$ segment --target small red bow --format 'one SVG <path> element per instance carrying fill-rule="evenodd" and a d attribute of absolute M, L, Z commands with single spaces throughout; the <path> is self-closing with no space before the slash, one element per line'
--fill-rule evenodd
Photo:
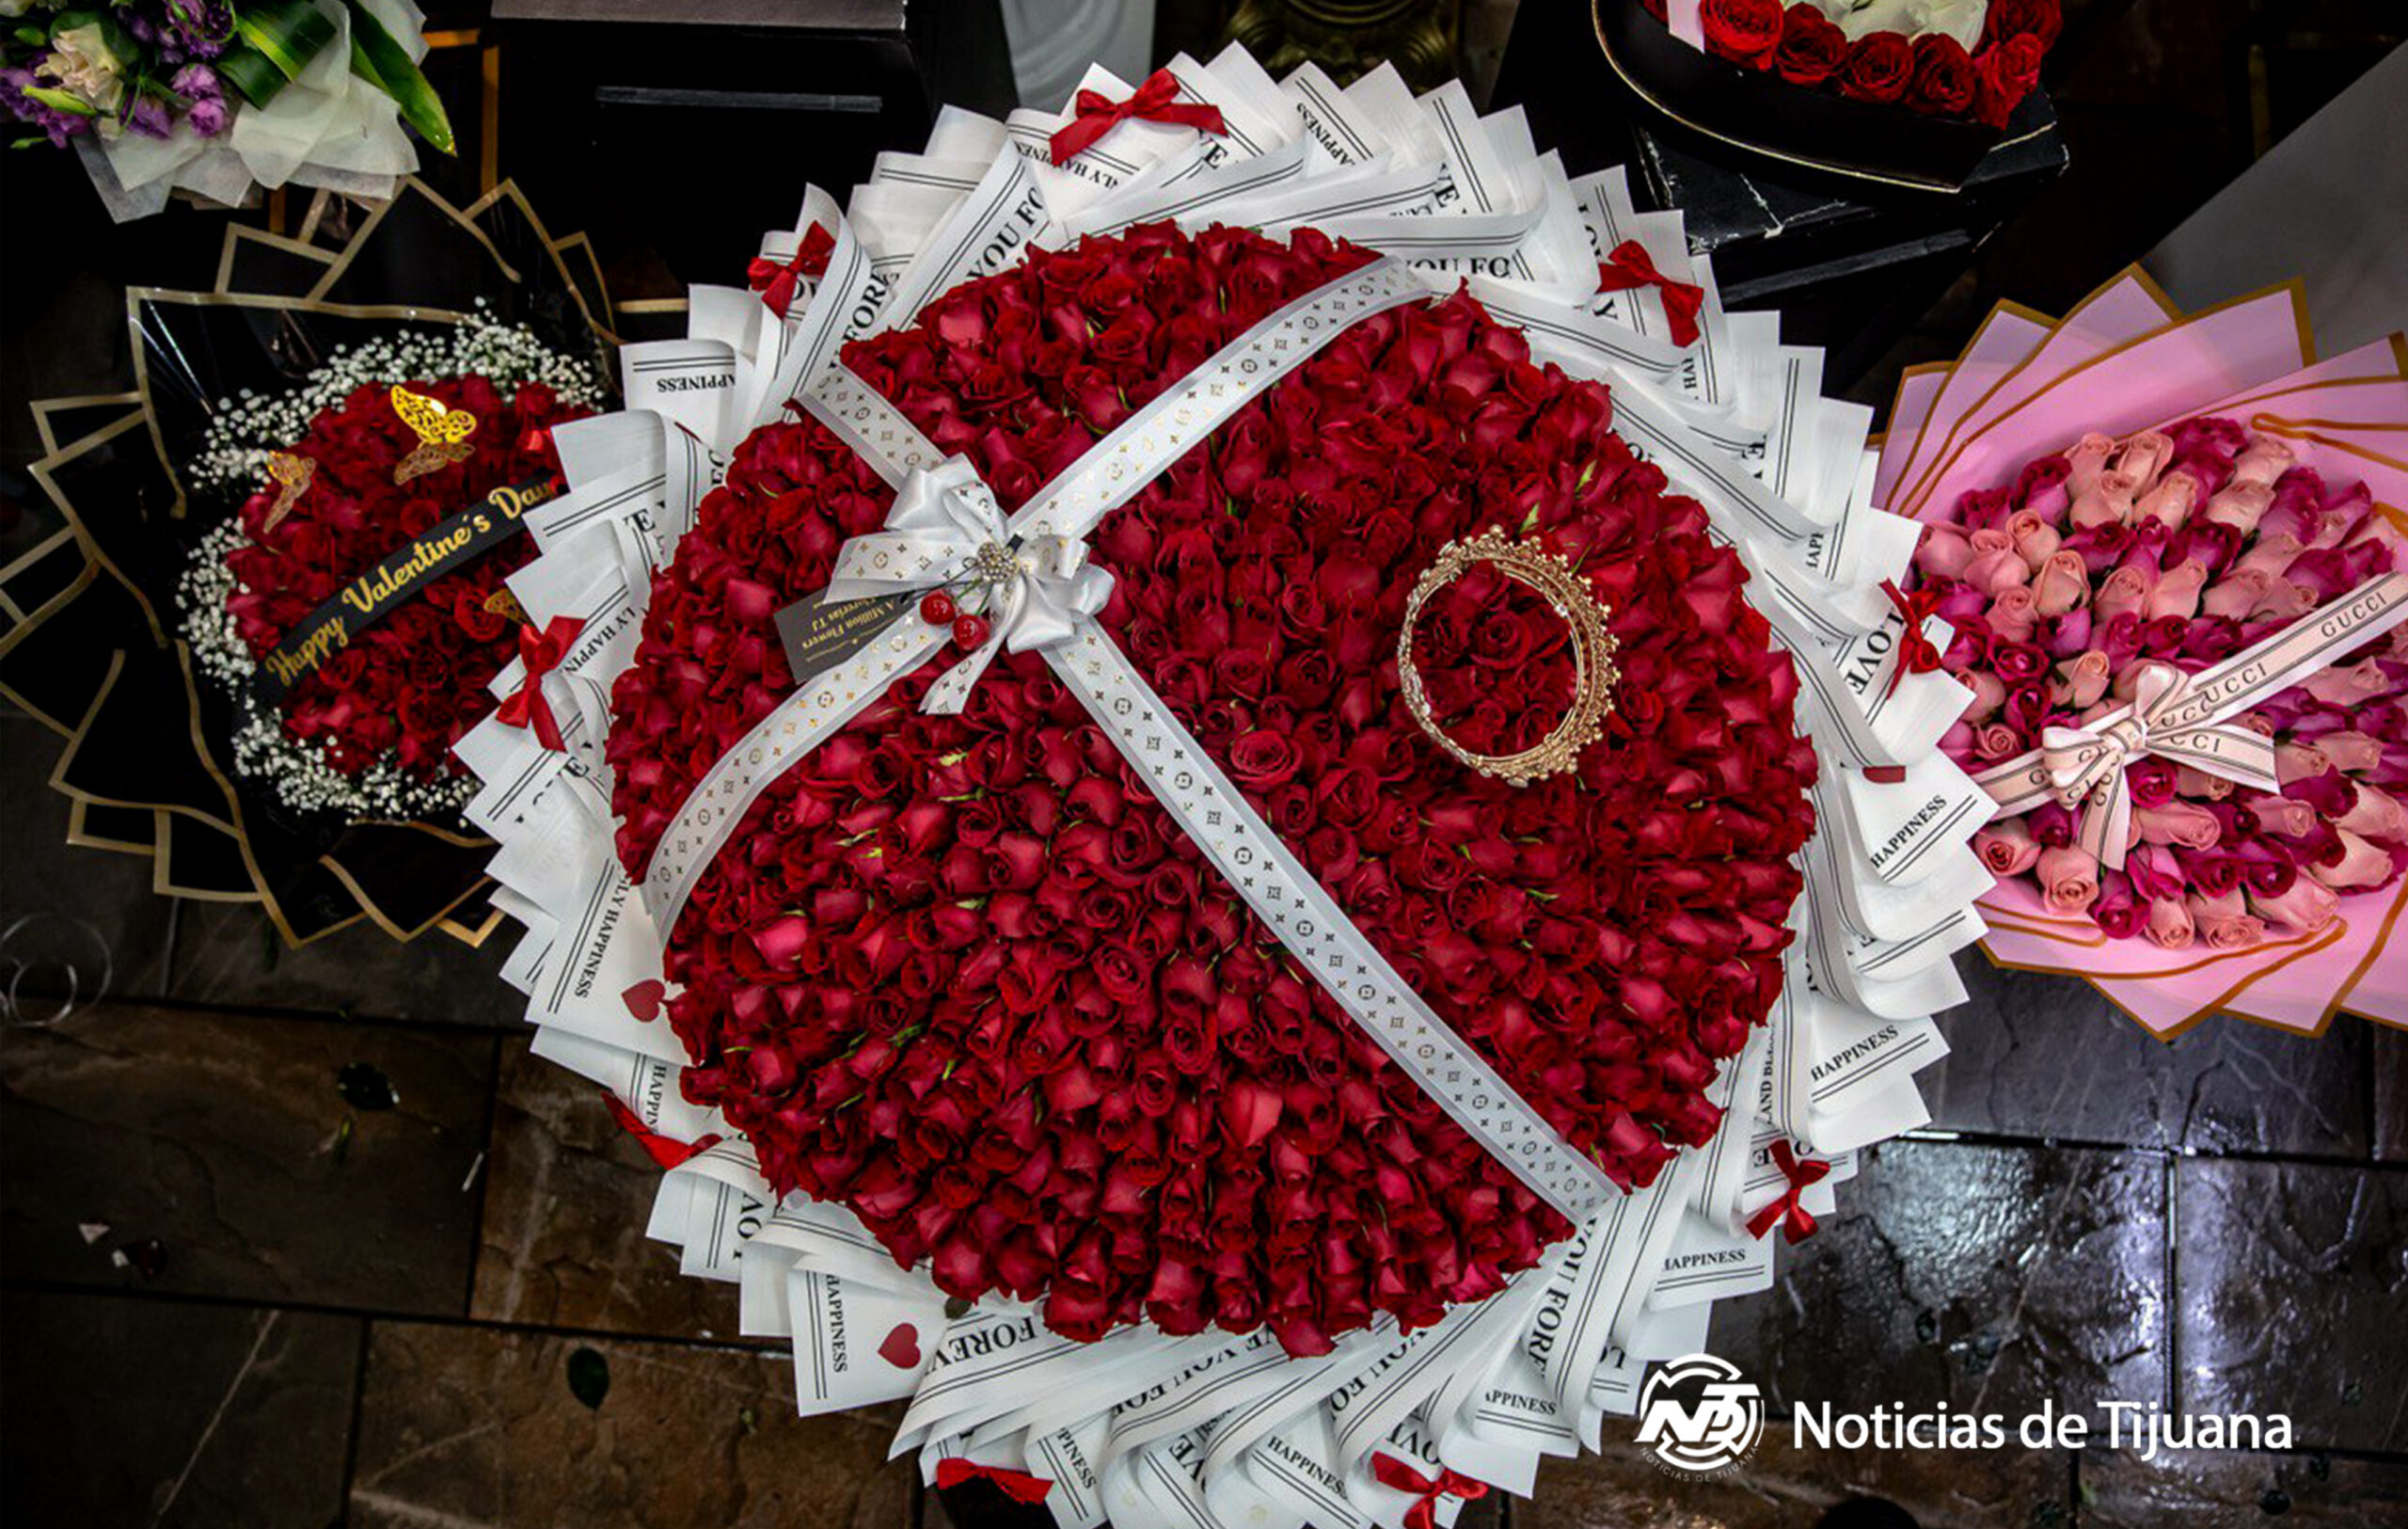
<path fill-rule="evenodd" d="M 783 322 L 787 314 L 800 279 L 817 279 L 825 275 L 835 239 L 823 225 L 814 224 L 806 231 L 794 256 L 782 263 L 768 257 L 755 257 L 747 267 L 750 289 L 761 294 L 765 305 Z"/>
<path fill-rule="evenodd" d="M 990 1482 L 1014 1502 L 1032 1505 L 1041 1503 L 1051 1490 L 1054 1482 L 1023 1472 L 978 1464 L 964 1458 L 953 1457 L 939 1460 L 936 1472 L 936 1484 L 940 1489 L 951 1489 L 972 1480 L 983 1479 Z"/>
<path fill-rule="evenodd" d="M 1487 1484 L 1441 1467 L 1434 1480 L 1391 1454 L 1374 1453 L 1371 1457 L 1372 1475 L 1379 1483 L 1393 1489 L 1417 1496 L 1418 1500 L 1406 1513 L 1404 1521 L 1408 1529 L 1434 1529 L 1438 1499 L 1450 1495 L 1468 1502 L 1484 1496 L 1490 1489 Z"/>
<path fill-rule="evenodd" d="M 557 667 L 584 624 L 578 617 L 556 615 L 540 632 L 531 625 L 520 628 L 519 654 L 526 670 L 519 689 L 501 702 L 495 714 L 506 725 L 532 728 L 543 748 L 564 753 L 565 744 L 553 713 L 542 693 L 541 677 Z"/>
<path fill-rule="evenodd" d="M 721 1139 L 718 1133 L 707 1133 L 689 1143 L 679 1142 L 652 1129 L 615 1093 L 604 1089 L 603 1097 L 614 1120 L 638 1140 L 647 1154 L 663 1170 L 673 1170 L 718 1143 Z"/>
<path fill-rule="evenodd" d="M 1782 1195 L 1755 1213 L 1746 1223 L 1751 1236 L 1761 1240 L 1776 1223 L 1782 1225 L 1786 1240 L 1795 1245 L 1816 1231 L 1814 1217 L 1802 1206 L 1802 1190 L 1828 1175 L 1831 1166 L 1828 1161 L 1798 1158 L 1788 1139 L 1776 1140 L 1771 1151 L 1774 1161 L 1790 1185 Z"/>
<path fill-rule="evenodd" d="M 1059 167 L 1089 148 L 1122 121 L 1138 119 L 1190 127 L 1217 135 L 1227 132 L 1224 116 L 1217 105 L 1178 103 L 1180 84 L 1165 68 L 1153 73 L 1125 101 L 1116 103 L 1098 91 L 1084 89 L 1075 96 L 1073 120 L 1051 135 L 1052 163 Z"/>
<path fill-rule="evenodd" d="M 1615 292 L 1653 286 L 1659 291 L 1675 343 L 1684 346 L 1693 343 L 1701 333 L 1698 319 L 1704 296 L 1701 285 L 1674 280 L 1658 271 L 1645 248 L 1635 240 L 1621 243 L 1599 266 L 1599 293 Z"/>
<path fill-rule="evenodd" d="M 1929 673 L 1941 668 L 1941 651 L 1923 633 L 1925 621 L 1937 613 L 1941 597 L 1937 591 L 1925 587 L 1909 593 L 1901 590 L 1894 581 L 1884 580 L 1881 589 L 1905 621 L 1905 632 L 1900 640 L 1898 663 L 1891 677 L 1888 691 L 1893 693 L 1907 674 Z"/>

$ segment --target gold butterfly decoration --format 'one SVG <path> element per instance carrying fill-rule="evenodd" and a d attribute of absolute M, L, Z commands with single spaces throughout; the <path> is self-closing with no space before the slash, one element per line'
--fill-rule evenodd
<path fill-rule="evenodd" d="M 506 587 L 496 588 L 481 604 L 485 612 L 502 616 L 514 624 L 523 626 L 529 624 L 525 612 L 511 590 Z"/>
<path fill-rule="evenodd" d="M 389 393 L 396 414 L 420 437 L 420 442 L 394 470 L 393 480 L 397 486 L 448 465 L 467 460 L 474 451 L 466 441 L 478 426 L 478 418 L 463 410 L 448 408 L 437 400 L 395 384 Z"/>
<path fill-rule="evenodd" d="M 262 534 L 272 531 L 285 518 L 309 486 L 316 470 L 315 460 L 294 454 L 272 451 L 268 456 L 266 465 L 268 475 L 278 486 L 277 497 L 262 520 L 261 530 Z"/>

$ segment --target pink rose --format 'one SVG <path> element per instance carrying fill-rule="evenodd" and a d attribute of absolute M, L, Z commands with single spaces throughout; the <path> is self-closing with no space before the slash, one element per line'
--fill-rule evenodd
<path fill-rule="evenodd" d="M 2356 798 L 2350 811 L 2332 820 L 2336 829 L 2369 838 L 2399 840 L 2408 839 L 2408 812 L 2399 801 L 2374 786 L 2361 782 L 2356 784 Z M 2330 755 L 2330 738 L 2321 745 Z"/>
<path fill-rule="evenodd" d="M 2004 528 L 1988 528 L 1974 532 L 1970 539 L 1973 555 L 1958 577 L 1969 585 L 1993 595 L 2027 582 L 2031 572 L 2016 551 L 2011 538 Z"/>
<path fill-rule="evenodd" d="M 2024 740 L 2014 728 L 1996 724 L 1986 724 L 1975 728 L 1974 752 L 1976 758 L 1987 764 L 2000 763 L 2027 752 Z"/>
<path fill-rule="evenodd" d="M 2030 643 L 2036 629 L 2038 616 L 2035 590 L 2020 585 L 2004 590 L 1998 595 L 1986 614 L 1992 631 L 1998 637 L 2013 643 Z"/>
<path fill-rule="evenodd" d="M 2274 577 L 2261 568 L 2246 568 L 2236 565 L 2204 591 L 2200 602 L 2200 613 L 2210 617 L 2235 620 L 2244 619 L 2269 595 Z"/>
<path fill-rule="evenodd" d="M 2188 765 L 2180 765 L 2177 771 L 2177 789 L 2179 795 L 2196 801 L 2218 802 L 2230 798 L 2237 789 L 2236 784 L 2228 779 L 2201 771 Z"/>
<path fill-rule="evenodd" d="M 2308 877 L 2300 877 L 2282 894 L 2265 898 L 2252 892 L 2245 895 L 2249 906 L 2258 916 L 2268 922 L 2312 934 L 2328 927 L 2337 916 L 2337 897 L 2329 887 Z"/>
<path fill-rule="evenodd" d="M 2201 851 L 2217 844 L 2222 830 L 2218 819 L 2206 809 L 2178 799 L 2159 807 L 2135 807 L 2133 817 L 2138 837 L 2145 843 Z"/>
<path fill-rule="evenodd" d="M 2250 570 L 2262 572 L 2271 578 L 2280 576 L 2305 548 L 2297 537 L 2287 533 L 2261 534 L 2232 564 L 2233 571 Z"/>
<path fill-rule="evenodd" d="M 2018 554 L 2036 574 L 2059 549 L 2063 538 L 2057 529 L 2033 511 L 2018 511 L 2010 517 L 2005 528 Z"/>
<path fill-rule="evenodd" d="M 2162 575 L 2144 604 L 2142 613 L 2145 619 L 2153 621 L 2171 616 L 2187 620 L 2198 614 L 2202 593 L 2208 579 L 2208 570 L 2197 562 L 2183 562 Z"/>
<path fill-rule="evenodd" d="M 2185 902 L 2180 898 L 2162 898 L 2151 900 L 2144 932 L 2145 936 L 2159 947 L 2171 950 L 2185 950 L 2193 944 L 2194 926 Z"/>
<path fill-rule="evenodd" d="M 2038 855 L 2035 869 L 2042 890 L 2042 900 L 2050 912 L 2062 916 L 2077 916 L 2086 912 L 2099 896 L 2099 866 L 2094 856 L 2078 847 L 2044 849 Z"/>
<path fill-rule="evenodd" d="M 2004 704 L 2006 694 L 2005 682 L 1990 669 L 1983 668 L 1962 677 L 1973 690 L 1973 699 L 1960 717 L 1967 722 L 1978 724 L 1994 715 Z"/>
<path fill-rule="evenodd" d="M 2020 817 L 1992 823 L 1977 831 L 1973 836 L 1973 845 L 1985 867 L 1996 879 L 2002 880 L 2020 874 L 2032 868 L 2041 856 L 2043 851 Z"/>
<path fill-rule="evenodd" d="M 2172 459 L 2176 448 L 2170 438 L 2157 430 L 2141 431 L 2123 441 L 2111 464 L 2112 470 L 2133 479 L 2137 492 L 2146 492 L 2154 486 Z"/>
<path fill-rule="evenodd" d="M 2266 933 L 2263 922 L 2245 912 L 2244 894 L 2237 887 L 2217 898 L 2194 893 L 2185 902 L 2199 935 L 2211 950 L 2244 949 L 2260 942 Z"/>
<path fill-rule="evenodd" d="M 2315 591 L 2280 577 L 2271 581 L 2267 589 L 2250 613 L 2255 618 L 2272 618 L 2287 622 L 2295 620 L 2312 611 L 2317 603 Z"/>
<path fill-rule="evenodd" d="M 1925 526 L 1915 555 L 1915 566 L 1928 579 L 1957 579 L 1972 557 L 1972 549 L 1967 534 L 1961 527 L 1952 523 L 1932 523 Z"/>
<path fill-rule="evenodd" d="M 2140 487 L 2139 480 L 2120 471 L 2111 470 L 2099 475 L 2073 502 L 2070 511 L 2071 523 L 2078 529 L 2128 523 L 2133 517 L 2135 497 Z"/>
<path fill-rule="evenodd" d="M 2283 797 L 2266 795 L 2254 797 L 2244 804 L 2264 832 L 2283 837 L 2298 837 L 2312 832 L 2318 821 L 2314 809 L 2305 803 Z"/>
<path fill-rule="evenodd" d="M 2252 436 L 2235 461 L 2231 484 L 2227 486 L 2255 486 L 2269 487 L 2293 464 L 2294 454 L 2286 443 L 2272 438 Z"/>
<path fill-rule="evenodd" d="M 2126 613 L 2141 618 L 2158 579 L 2157 570 L 2145 564 L 2127 564 L 2114 569 L 2100 585 L 2093 602 L 2094 620 L 2109 620 Z"/>
<path fill-rule="evenodd" d="M 2363 732 L 2344 729 L 2321 735 L 2316 741 L 2316 746 L 2322 751 L 2335 767 L 2353 774 L 2363 773 L 2377 769 L 2382 760 L 2384 745 L 2381 740 Z"/>
<path fill-rule="evenodd" d="M 2372 704 L 2389 688 L 2380 660 L 2369 658 L 2356 664 L 2329 667 L 2305 680 L 2305 687 L 2319 702 L 2347 710 Z"/>
<path fill-rule="evenodd" d="M 2283 785 L 2321 776 L 2333 767 L 2330 757 L 2315 743 L 2294 742 L 2278 743 L 2276 749 L 2277 778 Z"/>
<path fill-rule="evenodd" d="M 2314 879 L 2336 890 L 2370 889 L 2389 880 L 2395 870 L 2389 852 L 2349 830 L 2337 828 L 2337 848 L 2323 860 L 2310 864 L 2306 868 Z"/>
<path fill-rule="evenodd" d="M 2155 519 L 2173 529 L 2180 527 L 2198 507 L 2203 492 L 2198 479 L 2187 469 L 2177 469 L 2166 473 L 2158 485 L 2137 498 L 2134 507 L 2134 520 Z"/>
<path fill-rule="evenodd" d="M 2254 531 L 2272 501 L 2273 491 L 2270 484 L 2236 480 L 2210 498 L 2201 513 L 2208 523 L 2230 527 L 2245 535 Z"/>
<path fill-rule="evenodd" d="M 2057 665 L 2054 671 L 2063 689 L 2062 705 L 2067 709 L 2079 712 L 2097 704 L 2106 693 L 2113 677 L 2107 654 L 2093 648 Z"/>
<path fill-rule="evenodd" d="M 2066 484 L 2068 494 L 2077 501 L 2091 487 L 2104 471 L 2116 447 L 2111 438 L 2096 433 L 2085 434 L 2066 455 L 2068 468 Z"/>
<path fill-rule="evenodd" d="M 2040 566 L 2033 585 L 2037 613 L 2050 617 L 2060 616 L 2084 604 L 2089 598 L 2091 588 L 2089 573 L 2079 553 L 2060 550 L 2051 555 Z"/>

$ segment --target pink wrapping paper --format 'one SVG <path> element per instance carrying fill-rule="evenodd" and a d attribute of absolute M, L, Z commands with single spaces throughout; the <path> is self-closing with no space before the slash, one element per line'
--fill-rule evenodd
<path fill-rule="evenodd" d="M 2394 511 L 2408 503 L 2408 341 L 2397 336 L 2320 362 L 2298 290 L 2288 285 L 2187 316 L 2174 312 L 2146 276 L 2127 270 L 2054 324 L 2020 307 L 1995 311 L 1956 361 L 1944 369 L 1919 369 L 1901 384 L 1876 481 L 1890 510 L 1921 519 L 1943 513 L 1968 489 L 1995 486 L 2030 458 L 2061 449 L 2088 430 L 2119 436 L 2201 414 L 2225 414 L 2287 440 L 2331 477 L 2366 479 L 2377 502 Z M 2343 1010 L 2408 1027 L 2408 883 L 2343 900 L 2335 924 L 2314 934 L 2282 933 L 2243 950 L 2165 950 L 2143 939 L 2111 940 L 2091 922 L 2051 916 L 2026 883 L 2003 882 L 1981 904 L 1990 928 L 1982 948 L 2001 966 L 2083 977 L 2152 1033 L 2168 1039 L 2214 1012 L 2228 1012 L 2303 1034 L 2320 1033 Z"/>

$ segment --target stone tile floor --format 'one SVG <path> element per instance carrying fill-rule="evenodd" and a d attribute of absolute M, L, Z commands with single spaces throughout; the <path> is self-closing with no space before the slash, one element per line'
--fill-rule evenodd
<path fill-rule="evenodd" d="M 922 1493 L 911 1467 L 883 1460 L 892 1418 L 878 1410 L 798 1421 L 783 1356 L 737 1336 L 733 1288 L 689 1282 L 641 1232 L 656 1171 L 582 1083 L 533 1058 L 492 968 L 501 953 L 347 932 L 300 953 L 274 949 L 247 910 L 158 902 L 109 855 L 59 849 L 64 806 L 33 787 L 45 741 L 1 718 L 10 788 L 1 802 L 22 873 L 0 891 L 0 927 L 44 907 L 87 921 L 113 956 L 113 995 L 57 1023 L 0 1029 L 0 1509 L 12 1522 L 462 1529 L 473 1525 L 990 1525 L 1014 1521 L 993 1498 Z M 1824 1405 L 2090 1412 L 2113 1399 L 2189 1411 L 2286 1411 L 2296 1432 L 2289 1451 L 1893 1453 L 1795 1447 L 1780 1422 L 1741 1475 L 1674 1485 L 1616 1426 L 1604 1456 L 1549 1465 L 1534 1503 L 1481 1503 L 1467 1526 L 2069 1526 L 2408 1522 L 2408 1037 L 2345 1018 L 2315 1041 L 2212 1021 L 2167 1047 L 2146 1037 L 2080 984 L 1966 966 L 1974 1002 L 1945 1018 L 1953 1055 L 1925 1078 L 1933 1126 L 1876 1152 L 1820 1234 L 1784 1257 L 1778 1289 L 1719 1314 L 1712 1346 L 1765 1386 L 1777 1419 Z"/>

